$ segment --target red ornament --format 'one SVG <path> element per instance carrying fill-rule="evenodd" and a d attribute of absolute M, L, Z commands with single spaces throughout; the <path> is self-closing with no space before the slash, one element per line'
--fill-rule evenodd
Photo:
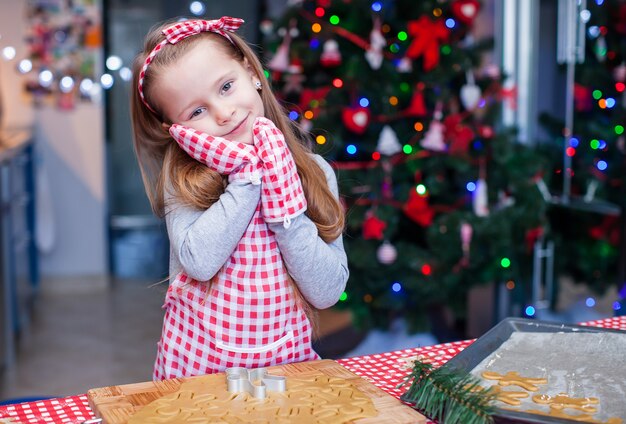
<path fill-rule="evenodd" d="M 468 126 L 464 125 L 462 122 L 462 118 L 460 114 L 447 115 L 443 122 L 445 129 L 444 133 L 445 137 L 448 142 L 448 150 L 450 154 L 467 154 L 470 142 L 474 139 L 475 135 L 473 130 Z"/>
<path fill-rule="evenodd" d="M 544 235 L 544 231 L 543 227 L 539 226 L 534 228 L 528 229 L 525 234 L 525 239 L 527 252 L 531 252 L 533 249 L 535 243 Z"/>
<path fill-rule="evenodd" d="M 337 41 L 331 39 L 326 41 L 323 47 L 323 51 L 320 57 L 320 64 L 325 67 L 330 68 L 340 66 L 342 59 Z"/>
<path fill-rule="evenodd" d="M 480 8 L 480 4 L 478 0 L 458 0 L 451 4 L 451 10 L 454 15 L 458 20 L 467 25 L 471 25 L 478 14 Z"/>
<path fill-rule="evenodd" d="M 501 88 L 496 97 L 504 103 L 505 102 L 507 103 L 507 107 L 511 109 L 517 109 L 517 87 L 513 86 L 506 88 Z"/>
<path fill-rule="evenodd" d="M 424 116 L 428 113 L 426 107 L 422 90 L 416 89 L 413 94 L 410 104 L 407 109 L 403 111 L 402 115 L 410 117 L 417 117 Z"/>
<path fill-rule="evenodd" d="M 589 229 L 589 234 L 593 239 L 600 240 L 605 240 L 610 244 L 614 246 L 619 246 L 620 240 L 619 222 L 619 218 L 614 216 L 605 216 L 602 222 L 598 225 Z"/>
<path fill-rule="evenodd" d="M 409 22 L 407 28 L 408 33 L 414 38 L 406 53 L 406 56 L 415 59 L 423 56 L 423 70 L 429 71 L 436 67 L 439 62 L 440 43 L 448 41 L 449 31 L 442 20 L 432 20 L 428 17 L 424 15 L 417 20 Z"/>
<path fill-rule="evenodd" d="M 574 102 L 575 110 L 579 112 L 587 112 L 592 110 L 593 106 L 593 102 L 592 93 L 591 89 L 575 82 L 574 89 Z"/>
<path fill-rule="evenodd" d="M 315 89 L 305 88 L 302 89 L 299 104 L 300 109 L 307 110 L 311 108 L 311 102 L 318 101 L 318 102 L 326 97 L 331 89 L 331 86 L 321 87 Z"/>
<path fill-rule="evenodd" d="M 387 225 L 384 221 L 380 220 L 373 212 L 368 212 L 365 219 L 363 223 L 362 229 L 363 239 L 367 240 L 370 239 L 383 240 L 383 232 Z"/>
<path fill-rule="evenodd" d="M 415 191 L 415 189 L 411 189 L 409 193 L 409 197 L 403 208 L 405 215 L 415 222 L 424 227 L 431 225 L 434 217 L 434 210 L 428 205 L 428 196 L 426 195 L 422 196 Z"/>
<path fill-rule="evenodd" d="M 478 131 L 481 137 L 485 139 L 489 139 L 493 137 L 494 135 L 494 131 L 492 127 L 487 125 L 484 125 L 479 127 Z"/>
<path fill-rule="evenodd" d="M 371 112 L 368 108 L 360 107 L 355 108 L 344 108 L 342 112 L 342 120 L 346 128 L 352 132 L 356 134 L 364 134 L 368 128 L 371 118 Z"/>

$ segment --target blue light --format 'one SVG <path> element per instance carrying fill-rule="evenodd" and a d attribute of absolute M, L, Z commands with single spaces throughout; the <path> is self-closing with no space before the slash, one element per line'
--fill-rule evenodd
<path fill-rule="evenodd" d="M 612 306 L 613 310 L 617 311 L 621 309 L 621 303 L 619 301 L 615 301 Z"/>
<path fill-rule="evenodd" d="M 357 149 L 355 145 L 351 144 L 346 147 L 347 154 L 354 155 L 357 151 Z"/>
<path fill-rule="evenodd" d="M 599 145 L 598 149 L 602 150 L 606 148 L 607 146 L 607 144 L 605 140 L 599 140 Z"/>
<path fill-rule="evenodd" d="M 591 38 L 597 38 L 600 34 L 600 30 L 598 26 L 590 26 L 588 30 L 588 32 Z"/>
<path fill-rule="evenodd" d="M 470 192 L 474 192 L 476 189 L 476 184 L 473 182 L 468 182 L 466 185 L 466 189 Z"/>
<path fill-rule="evenodd" d="M 374 2 L 371 7 L 374 12 L 379 12 L 382 8 L 382 4 L 379 2 Z"/>
<path fill-rule="evenodd" d="M 394 282 L 392 286 L 392 290 L 397 293 L 398 292 L 400 292 L 402 288 L 401 284 L 398 282 Z"/>
<path fill-rule="evenodd" d="M 614 98 L 609 97 L 607 98 L 606 99 L 606 107 L 609 108 L 613 108 L 615 106 L 616 102 Z"/>
<path fill-rule="evenodd" d="M 482 150 L 483 148 L 483 144 L 480 140 L 476 140 L 473 142 L 473 146 L 475 150 Z"/>
<path fill-rule="evenodd" d="M 535 308 L 532 306 L 527 306 L 525 310 L 526 315 L 529 316 L 534 316 L 536 312 Z"/>
<path fill-rule="evenodd" d="M 320 41 L 318 39 L 314 38 L 310 40 L 310 47 L 311 49 L 315 49 L 319 48 L 320 44 Z"/>
<path fill-rule="evenodd" d="M 290 111 L 289 114 L 289 118 L 294 121 L 296 121 L 298 119 L 299 115 L 296 111 Z"/>
<path fill-rule="evenodd" d="M 585 302 L 586 306 L 591 308 L 592 307 L 596 305 L 595 299 L 594 299 L 590 297 L 588 298 L 587 298 Z"/>
<path fill-rule="evenodd" d="M 599 6 L 603 5 L 604 1 L 605 0 L 596 0 L 596 4 Z"/>
<path fill-rule="evenodd" d="M 369 100 L 366 98 L 364 97 L 359 100 L 359 103 L 361 107 L 365 107 L 369 106 Z"/>
<path fill-rule="evenodd" d="M 478 107 L 481 108 L 485 107 L 486 105 L 486 101 L 484 99 L 480 99 L 479 104 L 478 102 Z"/>
<path fill-rule="evenodd" d="M 450 18 L 448 18 L 445 23 L 446 26 L 451 29 L 455 27 L 456 25 L 456 23 L 454 19 Z"/>
<path fill-rule="evenodd" d="M 576 138 L 574 138 L 572 137 L 569 142 L 570 146 L 574 148 L 577 148 L 579 144 L 579 140 Z"/>
<path fill-rule="evenodd" d="M 606 161 L 602 160 L 598 161 L 597 165 L 596 165 L 599 170 L 603 171 L 607 169 L 608 165 Z"/>

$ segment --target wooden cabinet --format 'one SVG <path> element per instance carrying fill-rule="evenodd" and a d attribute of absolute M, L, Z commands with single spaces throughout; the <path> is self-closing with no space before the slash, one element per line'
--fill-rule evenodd
<path fill-rule="evenodd" d="M 32 139 L 29 130 L 0 131 L 0 274 L 1 278 L 0 303 L 0 369 L 11 365 L 14 359 L 15 343 L 20 334 L 27 328 L 36 294 L 39 279 L 37 253 L 35 242 L 35 203 L 33 149 Z"/>

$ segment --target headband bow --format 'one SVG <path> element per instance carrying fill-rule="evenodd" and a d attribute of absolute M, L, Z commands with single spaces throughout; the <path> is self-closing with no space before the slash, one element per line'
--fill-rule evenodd
<path fill-rule="evenodd" d="M 244 23 L 243 19 L 225 16 L 219 19 L 207 21 L 208 20 L 189 20 L 176 23 L 164 29 L 162 32 L 165 36 L 165 39 L 155 46 L 147 57 L 139 75 L 138 90 L 141 99 L 144 104 L 150 111 L 155 112 L 153 108 L 146 101 L 143 90 L 143 85 L 146 72 L 148 67 L 158 52 L 167 44 L 175 44 L 181 40 L 193 35 L 203 32 L 213 32 L 222 35 L 232 43 L 232 40 L 226 31 L 235 31 Z"/>
<path fill-rule="evenodd" d="M 201 32 L 215 32 L 229 39 L 230 41 L 230 38 L 224 30 L 233 31 L 237 30 L 244 22 L 242 19 L 229 17 L 222 17 L 221 19 L 208 21 L 204 20 L 190 20 L 177 23 L 163 30 L 162 33 L 166 36 L 166 40 L 171 44 L 175 44 L 179 41 L 190 36 L 198 34 Z"/>

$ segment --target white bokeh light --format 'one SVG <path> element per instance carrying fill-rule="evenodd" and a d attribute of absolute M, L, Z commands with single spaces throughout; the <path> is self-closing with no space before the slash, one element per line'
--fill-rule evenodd
<path fill-rule="evenodd" d="M 71 92 L 74 86 L 74 80 L 72 77 L 68 76 L 64 76 L 60 81 L 59 83 L 59 87 L 62 92 L 65 93 Z"/>
<path fill-rule="evenodd" d="M 2 57 L 7 60 L 12 60 L 16 55 L 16 50 L 15 48 L 11 46 L 7 46 L 2 49 Z"/>
<path fill-rule="evenodd" d="M 51 71 L 49 70 L 44 70 L 39 73 L 39 75 L 38 80 L 40 85 L 43 87 L 49 87 L 52 83 L 53 79 L 53 75 Z"/>
<path fill-rule="evenodd" d="M 94 84 L 92 80 L 88 78 L 86 78 L 81 81 L 79 88 L 81 93 L 86 96 L 89 95 L 91 91 Z"/>
<path fill-rule="evenodd" d="M 109 56 L 106 60 L 106 67 L 110 70 L 114 71 L 118 70 L 122 67 L 123 63 L 122 59 L 118 56 L 112 55 L 113 56 Z"/>
<path fill-rule="evenodd" d="M 24 59 L 20 61 L 18 65 L 18 69 L 20 73 L 27 73 L 31 71 L 33 67 L 32 62 L 28 59 Z"/>
<path fill-rule="evenodd" d="M 112 87 L 114 83 L 114 79 L 112 75 L 107 73 L 104 73 L 100 78 L 100 82 L 102 86 L 102 88 L 107 89 L 111 88 Z"/>
<path fill-rule="evenodd" d="M 132 71 L 127 67 L 123 67 L 119 70 L 119 74 L 123 81 L 130 81 L 132 78 Z"/>
<path fill-rule="evenodd" d="M 204 3 L 200 1 L 194 1 L 190 4 L 189 9 L 191 13 L 197 16 L 201 15 L 205 13 L 206 8 Z"/>
<path fill-rule="evenodd" d="M 591 17 L 591 13 L 589 10 L 585 9 L 580 12 L 580 17 L 582 22 L 584 23 L 588 23 Z"/>

